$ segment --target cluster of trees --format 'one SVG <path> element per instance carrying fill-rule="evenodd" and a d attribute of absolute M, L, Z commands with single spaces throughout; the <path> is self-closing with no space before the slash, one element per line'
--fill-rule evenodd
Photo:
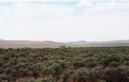
<path fill-rule="evenodd" d="M 129 47 L 102 47 L 96 48 L 98 47 L 90 48 L 64 48 L 60 47 L 62 48 L 55 48 L 35 49 L 28 48 L 16 49 L 10 49 L 12 48 L 6 49 L 0 49 L 0 82 L 129 82 Z"/>

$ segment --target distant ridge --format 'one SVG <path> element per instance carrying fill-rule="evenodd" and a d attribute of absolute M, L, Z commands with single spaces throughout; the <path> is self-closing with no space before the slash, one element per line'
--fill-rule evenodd
<path fill-rule="evenodd" d="M 0 40 L 0 48 L 22 48 L 26 47 L 35 48 L 58 48 L 58 47 L 63 45 L 67 46 L 76 47 L 101 47 L 116 46 L 129 46 L 129 40 L 121 40 L 107 41 L 103 41 L 89 42 L 83 41 L 69 42 L 65 42 L 67 43 L 60 42 L 46 41 L 33 41 L 19 40 L 20 41 L 14 40 Z"/>
<path fill-rule="evenodd" d="M 20 41 L 21 40 L 17 41 L 13 40 L 15 41 L 11 40 L 3 40 L 5 41 L 1 40 L 0 43 L 0 48 L 22 48 L 26 47 L 35 48 L 45 48 L 49 47 L 53 48 L 57 47 L 61 45 L 65 45 L 62 43 L 55 42 L 49 41 L 26 41 L 24 40 L 23 42 L 22 40 Z"/>

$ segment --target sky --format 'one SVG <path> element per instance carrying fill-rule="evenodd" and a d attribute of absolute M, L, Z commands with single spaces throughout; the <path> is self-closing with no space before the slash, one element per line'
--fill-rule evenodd
<path fill-rule="evenodd" d="M 11 40 L 28 40 L 49 41 L 66 42 L 77 41 L 100 41 L 121 40 L 129 40 L 129 0 L 0 0 L 0 39 Z"/>

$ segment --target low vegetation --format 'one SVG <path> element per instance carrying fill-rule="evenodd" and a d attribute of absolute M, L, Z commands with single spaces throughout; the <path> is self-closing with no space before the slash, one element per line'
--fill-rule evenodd
<path fill-rule="evenodd" d="M 60 48 L 53 48 L 35 49 L 27 48 L 11 49 L 13 48 L 5 49 L 0 49 L 0 82 L 129 82 L 129 47 L 99 47 L 79 48 L 74 48 L 61 46 Z"/>

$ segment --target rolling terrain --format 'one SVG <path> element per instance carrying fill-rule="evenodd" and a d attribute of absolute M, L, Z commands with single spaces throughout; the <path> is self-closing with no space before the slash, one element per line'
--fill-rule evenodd
<path fill-rule="evenodd" d="M 8 40 L 0 40 L 0 48 L 23 48 L 27 47 L 34 48 L 58 48 L 58 47 L 63 45 L 73 47 L 101 47 L 116 46 L 129 46 L 129 40 L 121 40 L 107 41 L 93 42 L 80 41 L 76 42 L 60 42 L 46 41 L 25 41 L 27 40 L 24 41 L 20 40 L 22 41 Z"/>

